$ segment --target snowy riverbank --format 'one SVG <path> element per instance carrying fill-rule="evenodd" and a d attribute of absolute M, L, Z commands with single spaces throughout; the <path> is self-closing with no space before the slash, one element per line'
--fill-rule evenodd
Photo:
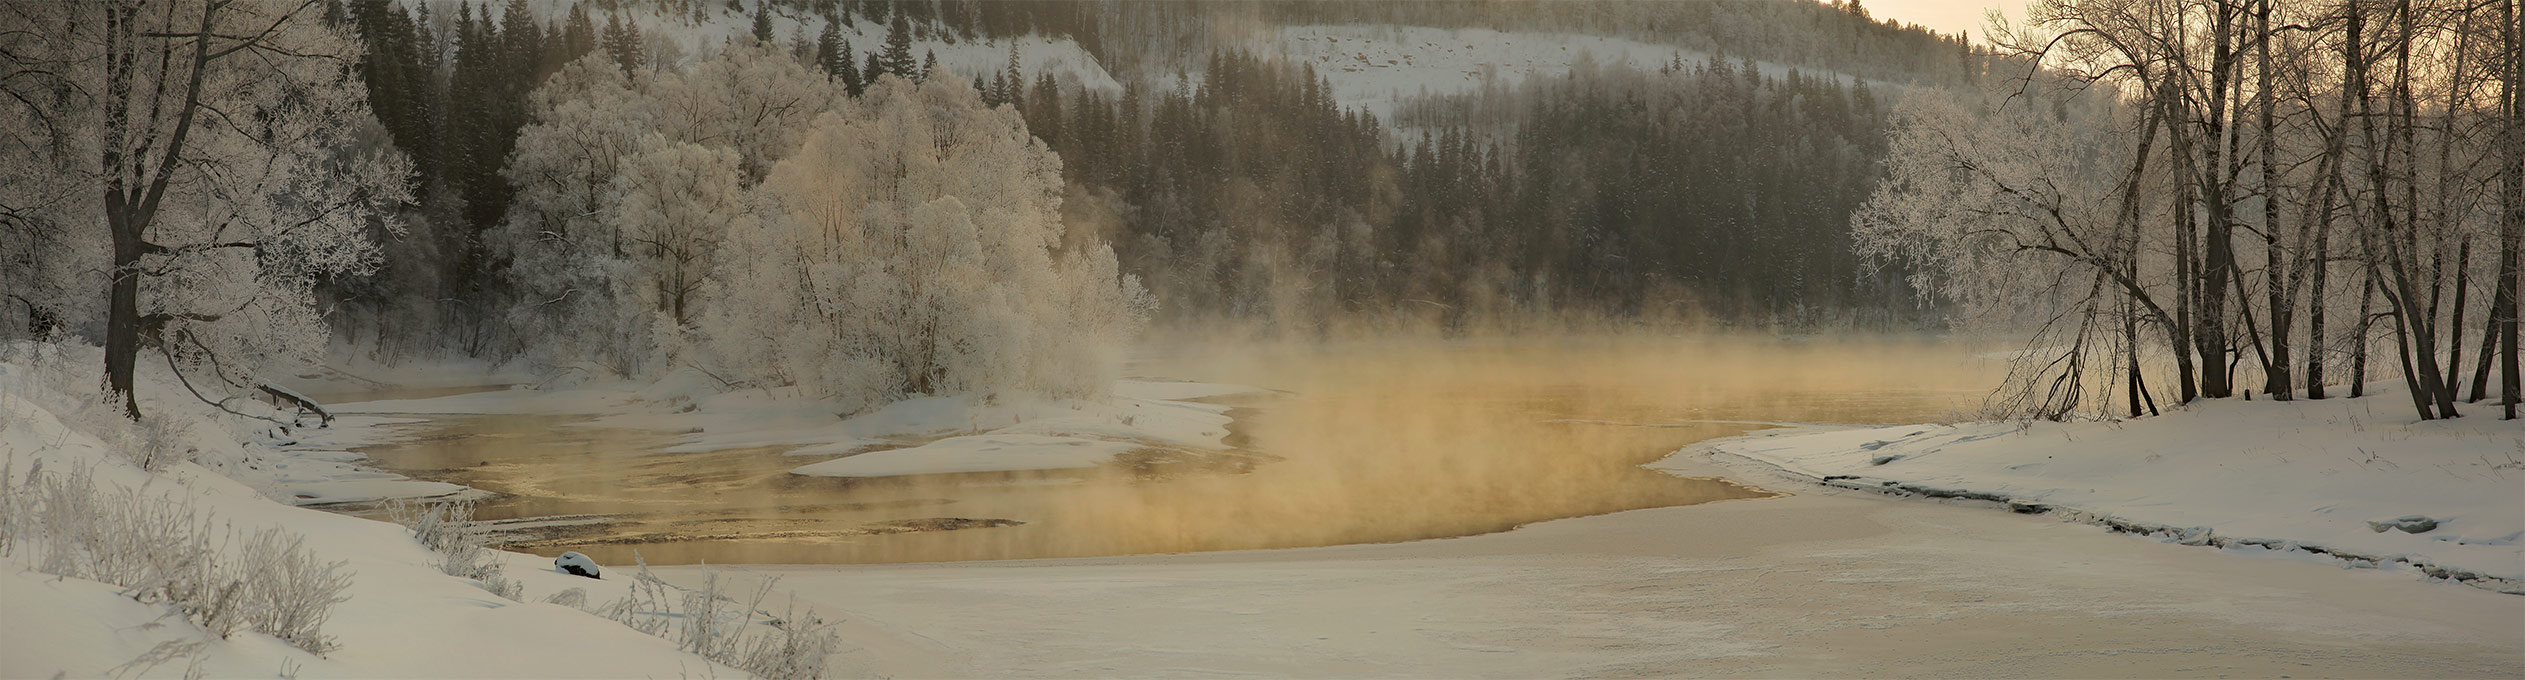
<path fill-rule="evenodd" d="M 1905 495 L 1966 498 L 2004 504 L 2019 512 L 2052 514 L 2182 543 L 2241 550 L 2280 550 L 2332 555 L 2358 567 L 2398 569 L 2512 593 L 2525 591 L 2525 421 L 2498 421 L 2493 408 L 2475 405 L 2469 417 L 2419 423 L 2396 386 L 2377 385 L 2366 398 L 2290 402 L 2217 400 L 2146 419 L 2105 423 L 1980 423 L 1854 428 L 1794 428 L 1756 433 L 1706 446 L 1721 463 L 1755 463 L 1823 484 Z"/>
<path fill-rule="evenodd" d="M 1107 396 L 1083 399 L 1048 398 L 1020 395 L 922 397 L 900 401 L 863 413 L 842 416 L 833 403 L 784 388 L 725 391 L 696 372 L 682 371 L 654 383 L 606 382 L 539 389 L 522 387 L 435 397 L 336 404 L 336 412 L 375 418 L 420 415 L 505 414 L 581 415 L 591 417 L 582 425 L 678 433 L 677 443 L 659 453 L 693 453 L 757 447 L 785 448 L 790 456 L 842 456 L 799 466 L 794 473 L 813 476 L 870 477 L 980 472 L 1010 472 L 1094 468 L 1131 452 L 1149 449 L 1211 451 L 1229 449 L 1229 406 L 1197 400 L 1259 392 L 1245 386 L 1142 380 L 1116 380 Z"/>
<path fill-rule="evenodd" d="M 556 572 L 547 558 L 494 551 L 484 558 L 519 589 L 511 600 L 481 581 L 449 575 L 439 565 L 446 557 L 422 545 L 402 526 L 291 506 L 291 490 L 323 469 L 344 477 L 363 474 L 337 454 L 315 453 L 316 442 L 348 443 L 363 427 L 356 419 L 337 420 L 336 429 L 281 429 L 271 422 L 215 412 L 144 365 L 139 386 L 140 407 L 165 429 L 133 434 L 117 415 L 82 401 L 82 387 L 95 385 L 96 349 L 19 343 L 0 350 L 0 474 L 12 483 L 0 486 L 0 531 L 8 532 L 0 560 L 0 677 L 654 677 L 666 675 L 737 677 L 743 674 L 582 609 L 621 599 L 633 588 L 629 578 L 586 579 Z M 268 605 L 227 605 L 151 584 L 170 573 L 211 584 L 292 583 L 310 574 L 267 570 L 244 537 L 269 530 L 303 548 L 312 565 L 337 564 L 348 579 L 314 630 L 332 649 L 320 656 L 260 631 Z M 246 414 L 288 417 L 266 406 L 241 400 L 228 406 Z M 224 637 L 202 624 L 236 617 L 247 622 Z M 153 472 L 133 456 L 134 448 L 166 452 Z M 136 575 L 124 586 L 61 573 Z M 576 588 L 581 608 L 545 601 Z M 168 562 L 197 550 L 210 564 Z"/>

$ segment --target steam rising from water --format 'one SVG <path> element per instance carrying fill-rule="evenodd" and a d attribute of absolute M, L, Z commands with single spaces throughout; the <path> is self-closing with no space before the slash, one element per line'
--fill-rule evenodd
<path fill-rule="evenodd" d="M 1197 465 L 1116 468 L 1082 476 L 836 480 L 786 475 L 785 469 L 814 461 L 755 450 L 692 455 L 642 455 L 618 450 L 664 446 L 663 436 L 603 431 L 568 433 L 591 440 L 578 456 L 546 447 L 529 455 L 492 447 L 472 452 L 501 462 L 468 467 L 464 455 L 420 464 L 395 463 L 393 452 L 378 457 L 397 467 L 447 468 L 452 480 L 520 495 L 485 506 L 483 518 L 599 513 L 627 516 L 594 532 L 523 545 L 536 552 L 582 551 L 609 563 L 626 563 L 634 547 L 651 563 L 713 562 L 824 563 L 991 559 L 1265 548 L 1408 540 L 1491 532 L 1548 519 L 1766 495 L 1725 481 L 1678 478 L 1639 467 L 1691 442 L 1759 427 L 1732 421 L 1918 422 L 1970 406 L 1995 378 L 1992 366 L 1950 346 L 1912 341 L 1791 342 L 1727 337 L 1560 336 L 1546 339 L 1449 340 L 1401 339 L 1299 344 L 1185 344 L 1134 367 L 1134 373 L 1248 384 L 1286 392 L 1240 402 L 1238 431 L 1253 452 L 1276 458 L 1244 474 L 1199 471 Z M 1023 520 L 1024 525 L 904 532 L 900 520 L 946 518 Z"/>

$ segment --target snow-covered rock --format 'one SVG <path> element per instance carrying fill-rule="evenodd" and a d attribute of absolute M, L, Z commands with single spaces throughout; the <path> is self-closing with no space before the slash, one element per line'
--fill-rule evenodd
<path fill-rule="evenodd" d="M 584 577 L 601 579 L 601 568 L 591 559 L 579 552 L 571 551 L 562 553 L 554 561 L 555 568 L 561 572 Z M 584 596 L 582 591 L 582 600 Z"/>

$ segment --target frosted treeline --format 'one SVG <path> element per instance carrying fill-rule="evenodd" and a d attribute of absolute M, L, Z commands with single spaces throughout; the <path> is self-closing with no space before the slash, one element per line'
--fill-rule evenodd
<path fill-rule="evenodd" d="M 856 411 L 904 396 L 1013 390 L 1082 396 L 1098 390 L 1117 371 L 1119 346 L 1140 327 L 1153 303 L 1134 277 L 1120 275 L 1110 248 L 1091 239 L 1069 237 L 1060 219 L 1060 165 L 1011 108 L 986 108 L 977 92 L 956 78 L 882 79 L 856 100 L 808 66 L 767 49 L 738 45 L 683 72 L 627 70 L 599 55 L 566 66 L 540 88 L 503 174 L 520 189 L 505 224 L 487 240 L 518 294 L 508 318 L 539 358 L 633 377 L 689 365 L 734 385 L 800 385 Z"/>

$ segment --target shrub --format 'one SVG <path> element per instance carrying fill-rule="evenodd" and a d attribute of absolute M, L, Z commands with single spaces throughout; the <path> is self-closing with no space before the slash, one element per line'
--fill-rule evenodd
<path fill-rule="evenodd" d="M 390 518 L 410 531 L 418 541 L 442 557 L 436 565 L 443 573 L 480 582 L 487 590 L 513 601 L 520 600 L 522 585 L 505 577 L 495 551 L 490 548 L 489 532 L 483 525 L 472 520 L 474 503 L 465 500 L 426 502 L 397 499 L 388 503 L 387 507 Z"/>
<path fill-rule="evenodd" d="M 304 538 L 276 527 L 252 532 L 240 531 L 198 509 L 190 497 L 164 498 L 121 489 L 99 489 L 88 470 L 47 474 L 38 464 L 21 480 L 0 474 L 0 557 L 28 551 L 31 565 L 43 573 L 102 582 L 125 588 L 125 594 L 143 602 L 168 604 L 205 630 L 224 638 L 240 628 L 270 635 L 312 653 L 323 654 L 334 646 L 320 630 L 333 605 L 343 601 L 352 576 L 343 563 L 319 561 L 304 545 Z"/>
<path fill-rule="evenodd" d="M 722 591 L 722 579 L 715 573 L 708 574 L 703 589 L 685 589 L 656 578 L 642 563 L 634 574 L 631 593 L 592 611 L 633 629 L 676 642 L 681 649 L 771 680 L 803 680 L 823 677 L 828 656 L 840 646 L 834 623 L 819 618 L 811 608 L 801 612 L 793 599 L 781 616 L 771 616 L 759 607 L 777 583 L 777 577 L 764 581 L 742 604 Z"/>

